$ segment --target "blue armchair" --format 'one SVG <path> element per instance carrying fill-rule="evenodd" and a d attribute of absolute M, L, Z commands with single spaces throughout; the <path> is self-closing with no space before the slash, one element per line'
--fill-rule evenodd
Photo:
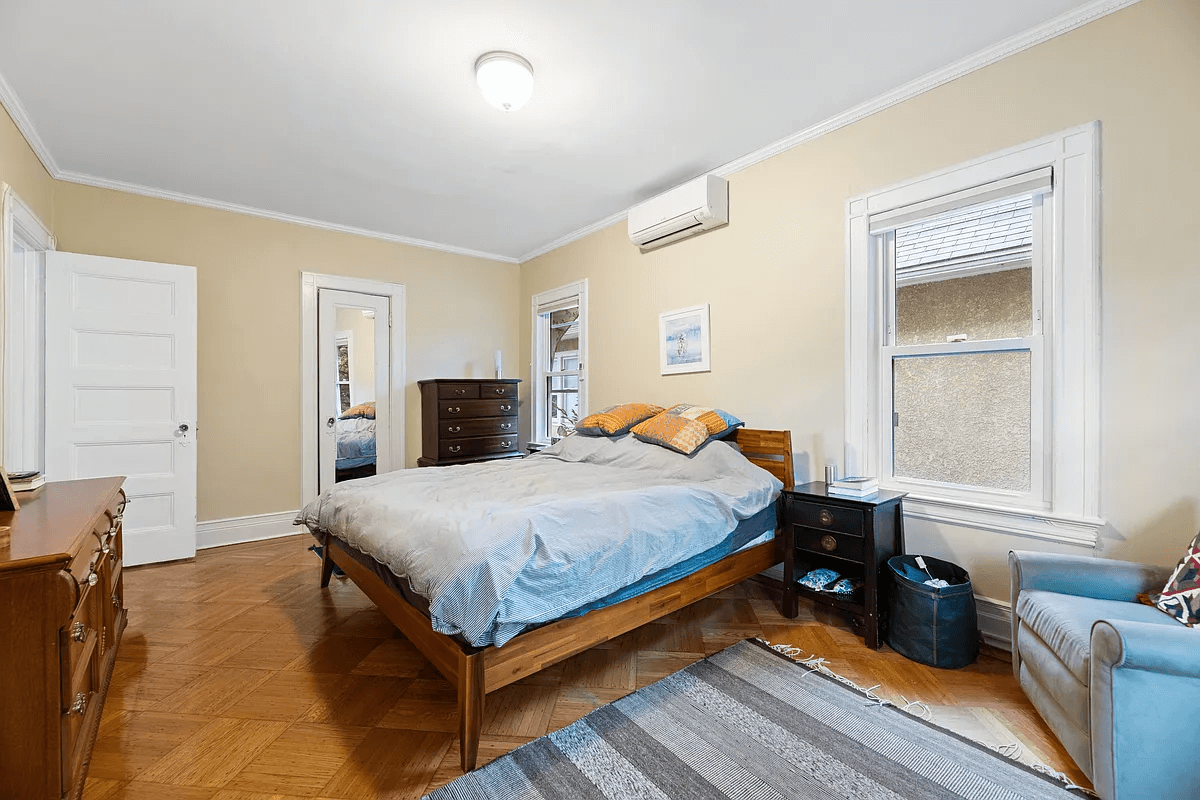
<path fill-rule="evenodd" d="M 1137 602 L 1136 594 L 1160 591 L 1172 570 L 1106 559 L 1014 551 L 1009 554 L 1012 608 L 1012 659 L 1014 676 L 1037 710 L 1104 800 L 1179 797 L 1200 798 L 1200 759 L 1195 756 L 1200 737 L 1200 629 L 1188 628 L 1154 608 Z"/>

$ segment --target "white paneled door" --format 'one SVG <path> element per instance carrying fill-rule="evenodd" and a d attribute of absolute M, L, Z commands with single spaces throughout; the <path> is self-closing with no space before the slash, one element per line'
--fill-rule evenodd
<path fill-rule="evenodd" d="M 46 479 L 56 481 L 123 475 L 130 502 L 124 516 L 124 562 L 129 565 L 185 558 L 195 554 L 197 447 L 196 441 L 197 349 L 196 273 L 195 268 L 48 251 L 46 269 Z"/>

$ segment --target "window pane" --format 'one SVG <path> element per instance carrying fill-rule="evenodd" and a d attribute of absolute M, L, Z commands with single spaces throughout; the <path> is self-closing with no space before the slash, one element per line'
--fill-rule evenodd
<path fill-rule="evenodd" d="M 894 404 L 893 455 L 894 475 L 947 483 L 1017 491 L 1030 490 L 1031 414 L 1030 394 L 1031 355 L 1028 350 L 896 358 L 893 363 L 893 400 Z"/>
<path fill-rule="evenodd" d="M 337 366 L 338 378 L 339 381 L 349 381 L 348 345 L 340 343 L 337 347 L 337 358 L 338 362 Z"/>
<path fill-rule="evenodd" d="M 548 361 L 544 367 L 550 371 L 558 371 L 571 368 L 563 365 L 564 359 L 573 358 L 577 361 L 579 345 L 579 310 L 577 306 L 552 312 L 547 315 L 550 329 L 547 352 Z"/>
<path fill-rule="evenodd" d="M 957 210 L 897 229 L 895 243 L 896 281 L 896 345 L 909 345 L 1019 337 L 1032 334 L 1032 197 L 1024 196 Z"/>
<path fill-rule="evenodd" d="M 573 431 L 579 416 L 578 376 L 547 376 L 547 401 L 546 408 L 547 422 L 546 429 L 553 442 Z"/>
<path fill-rule="evenodd" d="M 347 383 L 338 383 L 340 409 L 343 413 L 351 407 L 350 400 L 350 385 Z"/>

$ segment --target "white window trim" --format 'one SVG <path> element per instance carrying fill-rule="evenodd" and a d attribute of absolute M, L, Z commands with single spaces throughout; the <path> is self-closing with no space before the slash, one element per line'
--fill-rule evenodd
<path fill-rule="evenodd" d="M 3 209 L 0 224 L 0 306 L 3 310 L 3 326 L 0 330 L 0 360 L 3 389 L 0 393 L 0 417 L 2 424 L 0 463 L 11 469 L 35 469 L 44 472 L 45 400 L 44 362 L 45 252 L 56 248 L 55 238 L 32 210 L 8 185 L 0 183 L 0 205 Z M 14 241 L 31 253 L 22 264 L 11 263 Z"/>
<path fill-rule="evenodd" d="M 530 373 L 533 384 L 532 391 L 530 430 L 531 444 L 549 447 L 548 437 L 539 438 L 539 421 L 544 417 L 545 401 L 541 389 L 545 382 L 546 371 L 539 355 L 542 345 L 539 321 L 539 308 L 578 296 L 580 336 L 579 361 L 579 412 L 581 420 L 588 412 L 587 394 L 588 354 L 588 310 L 587 306 L 588 280 L 582 280 L 542 292 L 532 297 L 531 328 L 531 352 Z"/>
<path fill-rule="evenodd" d="M 318 289 L 331 289 L 381 296 L 390 298 L 390 400 L 389 419 L 396 422 L 389 425 L 390 447 L 396 469 L 406 468 L 405 432 L 406 426 L 405 407 L 406 353 L 405 345 L 406 315 L 406 290 L 404 284 L 305 272 L 301 272 L 301 412 L 300 453 L 301 506 L 318 496 L 319 471 L 318 441 L 320 420 L 318 402 L 318 328 L 317 323 Z"/>
<path fill-rule="evenodd" d="M 1050 278 L 1043 308 L 1048 366 L 1045 399 L 1050 431 L 1046 451 L 1045 502 L 1037 509 L 978 491 L 973 499 L 939 490 L 911 490 L 905 502 L 905 516 L 1094 548 L 1104 521 L 1100 516 L 1100 373 L 1099 122 L 1093 122 L 847 201 L 846 428 L 845 474 L 881 475 L 886 449 L 881 414 L 883 400 L 880 374 L 886 328 L 881 253 L 870 231 L 869 217 L 1047 167 L 1053 168 L 1055 184 L 1053 206 L 1055 236 L 1046 267 Z"/>

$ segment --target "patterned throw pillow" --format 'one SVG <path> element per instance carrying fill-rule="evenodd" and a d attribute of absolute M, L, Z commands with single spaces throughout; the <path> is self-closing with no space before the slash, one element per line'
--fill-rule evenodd
<path fill-rule="evenodd" d="M 709 438 L 709 429 L 700 421 L 668 413 L 661 413 L 639 424 L 632 429 L 633 436 L 642 441 L 659 445 L 686 455 L 693 453 Z"/>
<path fill-rule="evenodd" d="M 340 419 L 364 418 L 371 419 L 375 419 L 376 415 L 376 408 L 375 403 L 371 401 L 354 406 L 350 408 L 341 415 Z"/>
<path fill-rule="evenodd" d="M 659 414 L 663 411 L 662 407 L 643 403 L 628 403 L 611 406 L 598 413 L 592 414 L 579 421 L 575 427 L 576 433 L 588 436 L 615 436 L 624 433 L 637 424 Z"/>
<path fill-rule="evenodd" d="M 1160 594 L 1150 595 L 1151 603 L 1164 612 L 1190 627 L 1200 624 L 1200 533 L 1192 541 L 1189 547 Z"/>
<path fill-rule="evenodd" d="M 679 404 L 668 409 L 666 413 L 697 420 L 705 424 L 709 431 L 710 436 L 717 438 L 723 438 L 744 424 L 741 420 L 722 410 L 685 404 Z"/>

